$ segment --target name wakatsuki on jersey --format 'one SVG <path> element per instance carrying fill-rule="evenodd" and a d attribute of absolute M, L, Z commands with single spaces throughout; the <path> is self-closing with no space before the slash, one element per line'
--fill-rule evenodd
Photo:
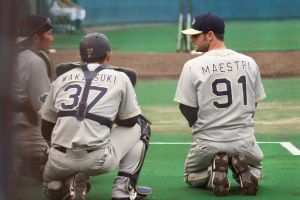
<path fill-rule="evenodd" d="M 202 71 L 203 75 L 207 75 L 215 73 L 223 73 L 238 70 L 249 70 L 251 69 L 250 64 L 250 62 L 246 61 L 232 61 L 234 62 L 220 63 L 219 63 L 208 65 L 204 67 L 202 65 Z"/>
<path fill-rule="evenodd" d="M 101 73 L 103 74 L 97 74 L 97 76 L 92 80 L 97 82 L 99 81 L 102 82 L 112 83 L 116 83 L 117 79 L 117 77 L 113 75 L 109 74 Z M 70 75 L 63 76 L 62 79 L 63 82 L 68 81 L 77 81 L 75 80 L 81 81 L 85 81 L 85 78 L 83 74 L 68 74 Z"/>

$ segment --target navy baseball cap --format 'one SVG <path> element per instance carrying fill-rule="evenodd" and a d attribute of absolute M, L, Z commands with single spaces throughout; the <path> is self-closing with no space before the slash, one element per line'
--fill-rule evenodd
<path fill-rule="evenodd" d="M 18 34 L 17 43 L 19 43 L 34 35 L 35 34 L 43 33 L 48 31 L 54 27 L 52 26 L 49 18 L 43 16 L 35 15 L 29 15 L 19 21 L 18 28 Z"/>
<path fill-rule="evenodd" d="M 187 29 L 182 31 L 183 34 L 188 35 L 194 35 L 202 33 L 206 33 L 210 31 L 214 32 L 216 34 L 224 34 L 225 32 L 225 27 L 224 20 L 221 18 L 217 16 L 210 13 L 205 14 L 199 15 L 194 18 L 192 22 L 192 28 Z"/>

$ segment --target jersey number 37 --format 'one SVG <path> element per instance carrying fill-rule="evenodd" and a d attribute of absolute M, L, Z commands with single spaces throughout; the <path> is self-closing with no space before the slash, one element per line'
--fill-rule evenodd
<path fill-rule="evenodd" d="M 69 90 L 70 94 L 72 90 L 75 92 L 69 95 L 69 99 L 72 99 L 72 103 L 71 104 L 67 104 L 63 103 L 61 105 L 62 109 L 66 110 L 73 109 L 79 104 L 79 98 L 82 92 L 82 87 L 78 84 L 70 84 L 72 85 L 68 85 L 64 90 L 66 92 L 68 92 Z M 108 89 L 103 87 L 94 86 L 90 86 L 89 89 L 90 90 L 94 90 L 98 92 L 98 94 L 90 103 L 87 107 L 87 112 L 89 112 L 94 105 L 106 94 Z"/>

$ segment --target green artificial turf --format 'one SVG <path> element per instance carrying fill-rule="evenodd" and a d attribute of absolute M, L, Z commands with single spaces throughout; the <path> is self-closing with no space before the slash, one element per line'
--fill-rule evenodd
<path fill-rule="evenodd" d="M 266 100 L 258 105 L 257 111 L 254 119 L 256 124 L 255 129 L 258 142 L 289 142 L 300 150 L 300 98 L 299 94 L 300 88 L 300 78 L 283 78 L 281 79 L 264 79 L 263 81 L 266 92 L 268 96 Z M 182 178 L 185 159 L 189 148 L 189 144 L 151 144 L 142 171 L 139 182 L 140 184 L 149 186 L 153 188 L 153 193 L 146 199 L 153 200 L 173 200 L 220 199 L 220 197 L 215 197 L 212 191 L 208 189 L 204 190 L 189 187 L 184 183 Z M 142 107 L 145 113 L 153 122 L 151 142 L 164 142 L 168 143 L 175 142 L 181 142 L 188 143 L 192 142 L 191 131 L 186 122 L 179 112 L 177 104 L 173 102 L 177 81 L 173 80 L 165 80 L 161 81 L 139 81 L 136 90 Z M 286 149 L 278 143 L 260 143 L 265 157 L 263 162 L 264 172 L 264 178 L 260 183 L 260 189 L 257 196 L 253 197 L 244 196 L 237 184 L 233 180 L 229 174 L 231 182 L 231 189 L 229 195 L 221 199 L 258 199 L 267 200 L 271 199 L 282 200 L 295 200 L 300 198 L 300 187 L 299 183 L 300 177 L 299 169 L 300 163 L 300 156 L 293 155 Z M 111 198 L 111 192 L 113 180 L 117 172 L 114 171 L 107 174 L 95 177 L 91 177 L 92 189 L 88 196 L 88 200 L 107 200 Z M 24 178 L 21 186 L 15 187 L 13 200 L 38 200 L 45 199 L 42 193 L 42 188 L 39 183 L 28 178 Z"/>

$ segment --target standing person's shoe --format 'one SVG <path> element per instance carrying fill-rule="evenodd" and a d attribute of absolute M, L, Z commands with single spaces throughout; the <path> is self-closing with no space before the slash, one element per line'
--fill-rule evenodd
<path fill-rule="evenodd" d="M 87 198 L 87 184 L 88 176 L 85 174 L 81 172 L 77 173 L 71 177 L 72 183 L 71 181 L 70 188 L 70 199 L 73 200 L 86 200 Z"/>
<path fill-rule="evenodd" d="M 214 158 L 213 162 L 212 163 L 212 177 L 211 182 L 212 180 L 212 186 L 214 193 L 218 196 L 224 196 L 228 194 L 230 187 L 230 183 L 227 177 L 228 167 L 228 155 L 225 153 L 218 153 Z"/>
<path fill-rule="evenodd" d="M 249 167 L 245 157 L 242 153 L 239 152 L 232 157 L 231 162 L 233 169 L 233 175 L 234 179 L 238 182 L 241 188 L 243 188 L 246 195 L 256 195 L 259 189 L 258 180 L 251 171 L 251 170 Z"/>

